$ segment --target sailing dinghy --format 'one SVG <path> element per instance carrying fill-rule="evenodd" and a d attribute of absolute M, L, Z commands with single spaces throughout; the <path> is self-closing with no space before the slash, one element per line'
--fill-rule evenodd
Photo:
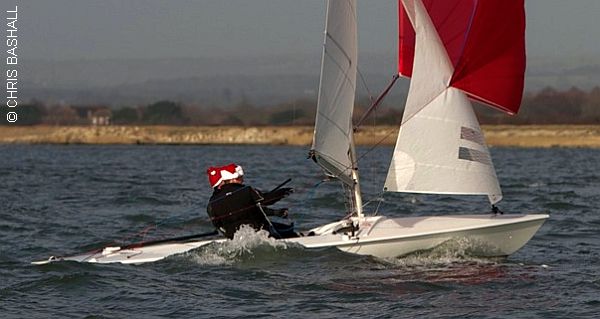
<path fill-rule="evenodd" d="M 493 206 L 503 198 L 489 151 L 469 100 L 474 99 L 509 113 L 517 113 L 522 93 L 525 64 L 524 25 L 524 0 L 399 0 L 399 29 L 400 33 L 398 75 L 412 77 L 399 134 L 384 187 L 385 191 L 416 193 L 464 195 L 487 195 Z M 545 214 L 496 214 L 429 216 L 394 218 L 365 214 L 362 203 L 357 159 L 353 137 L 354 126 L 352 122 L 357 70 L 357 25 L 356 0 L 329 0 L 314 137 L 310 156 L 331 177 L 339 180 L 348 195 L 350 217 L 309 230 L 315 235 L 281 240 L 311 248 L 334 247 L 346 252 L 388 258 L 430 249 L 454 239 L 466 239 L 473 254 L 480 256 L 506 256 L 515 252 L 528 242 L 549 216 Z M 228 240 L 223 238 L 205 238 L 201 235 L 120 247 L 108 247 L 89 253 L 65 257 L 54 257 L 34 263 L 41 264 L 63 260 L 82 262 L 137 264 L 156 261 L 213 243 Z"/>

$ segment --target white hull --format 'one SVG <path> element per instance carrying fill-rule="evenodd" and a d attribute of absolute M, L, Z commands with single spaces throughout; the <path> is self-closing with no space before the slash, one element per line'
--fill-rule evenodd
<path fill-rule="evenodd" d="M 439 217 L 421 217 L 401 218 L 367 217 L 360 222 L 360 228 L 355 237 L 336 235 L 324 235 L 331 240 L 301 238 L 297 241 L 308 248 L 316 247 L 335 246 L 344 251 L 357 254 L 368 255 L 385 258 L 402 256 L 413 252 L 431 249 L 453 239 L 466 239 L 467 249 L 474 255 L 484 257 L 507 256 L 515 252 L 528 242 L 548 217 L 545 213 L 537 215 L 466 215 Z"/>
<path fill-rule="evenodd" d="M 370 255 L 383 258 L 399 257 L 413 252 L 431 249 L 453 239 L 466 239 L 469 247 L 465 247 L 472 255 L 484 257 L 505 256 L 512 254 L 526 244 L 549 216 L 545 214 L 533 215 L 462 215 L 439 217 L 423 217 L 389 218 L 379 216 L 352 219 L 354 223 L 360 225 L 353 235 L 349 233 L 335 233 L 346 221 L 335 222 L 313 229 L 316 235 L 283 240 L 301 245 L 307 248 L 335 247 L 346 252 L 363 255 Z M 101 251 L 67 257 L 52 258 L 33 264 L 43 264 L 55 261 L 74 261 L 81 262 L 138 264 L 157 261 L 172 255 L 179 254 L 213 243 L 226 241 L 226 239 L 213 239 L 178 243 L 167 243 L 127 249 L 116 247 L 108 247 Z"/>

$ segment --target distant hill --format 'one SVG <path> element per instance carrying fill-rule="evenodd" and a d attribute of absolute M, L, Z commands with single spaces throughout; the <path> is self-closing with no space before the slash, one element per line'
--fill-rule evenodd
<path fill-rule="evenodd" d="M 568 89 L 572 87 L 577 87 L 584 90 L 588 90 L 596 86 L 600 86 L 600 57 L 584 57 L 567 59 L 565 58 L 542 58 L 530 57 L 528 63 L 526 78 L 526 90 L 532 91 L 536 91 L 546 87 L 553 87 L 560 90 Z"/>
<path fill-rule="evenodd" d="M 22 65 L 23 73 L 21 94 L 22 100 L 37 99 L 47 103 L 129 105 L 142 105 L 165 99 L 199 105 L 224 107 L 233 106 L 243 102 L 258 106 L 275 104 L 300 98 L 316 98 L 318 87 L 318 76 L 320 69 L 320 56 L 291 56 L 220 58 L 139 59 L 78 60 L 56 61 L 25 61 Z M 574 86 L 587 89 L 600 84 L 600 58 L 592 58 L 572 60 L 560 59 L 529 58 L 525 90 L 535 91 L 548 86 L 564 89 Z M 360 76 L 357 82 L 359 96 L 377 95 L 391 77 L 395 69 L 395 56 L 376 54 L 362 54 L 360 62 Z M 408 86 L 406 81 L 401 81 L 386 101 L 389 105 L 401 105 Z"/>

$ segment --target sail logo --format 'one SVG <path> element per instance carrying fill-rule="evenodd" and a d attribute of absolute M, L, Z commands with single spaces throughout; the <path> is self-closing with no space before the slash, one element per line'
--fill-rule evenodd
<path fill-rule="evenodd" d="M 6 120 L 10 123 L 15 123 L 18 119 L 18 115 L 16 111 L 18 104 L 17 96 L 18 98 L 18 72 L 17 68 L 18 62 L 18 56 L 17 52 L 18 44 L 17 26 L 18 10 L 18 6 L 6 11 L 6 42 L 5 40 L 6 48 L 6 70 L 5 74 L 6 84 L 6 106 L 10 109 L 6 114 Z"/>
<path fill-rule="evenodd" d="M 477 162 L 487 165 L 492 165 L 492 161 L 489 153 L 482 151 L 466 147 L 460 146 L 458 156 L 459 159 Z M 482 133 L 478 130 L 462 126 L 461 131 L 460 139 L 472 142 L 480 145 L 486 147 L 485 139 Z"/>
<path fill-rule="evenodd" d="M 461 134 L 460 138 L 464 140 L 467 140 L 484 146 L 486 145 L 485 140 L 482 133 L 480 131 L 470 128 L 462 126 L 461 129 Z"/>
<path fill-rule="evenodd" d="M 487 153 L 477 150 L 465 147 L 459 147 L 459 151 L 458 158 L 464 160 L 472 161 L 477 162 L 488 165 L 492 166 L 492 162 L 490 157 Z"/>

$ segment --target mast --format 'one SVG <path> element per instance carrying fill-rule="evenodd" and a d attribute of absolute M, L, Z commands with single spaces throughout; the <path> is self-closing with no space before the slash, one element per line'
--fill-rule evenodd
<path fill-rule="evenodd" d="M 363 210 L 362 197 L 360 187 L 358 169 L 358 164 L 355 147 L 354 138 L 352 134 L 352 138 L 350 146 L 350 156 L 352 164 L 352 174 L 351 176 L 354 181 L 354 185 L 352 187 L 353 202 L 356 215 L 360 218 L 364 217 Z"/>

